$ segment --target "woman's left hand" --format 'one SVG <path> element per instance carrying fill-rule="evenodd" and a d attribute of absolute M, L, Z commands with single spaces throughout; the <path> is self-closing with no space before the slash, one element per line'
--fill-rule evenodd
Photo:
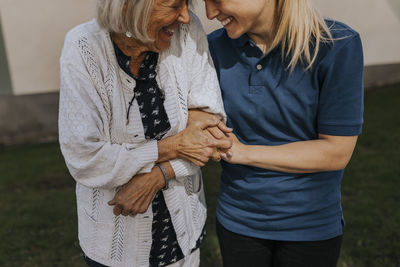
<path fill-rule="evenodd" d="M 135 215 L 139 213 L 145 213 L 156 194 L 159 190 L 163 188 L 165 183 L 160 168 L 154 167 L 150 173 L 140 174 L 135 176 L 126 184 L 118 191 L 112 200 L 108 202 L 109 205 L 114 206 L 113 213 L 117 216 L 121 214 L 124 216 L 131 215 Z"/>
<path fill-rule="evenodd" d="M 214 114 L 209 113 L 201 110 L 195 109 L 190 109 L 189 113 L 187 125 L 198 124 L 198 123 L 207 122 L 210 124 L 214 121 L 218 121 L 218 117 Z M 228 127 L 220 120 L 217 126 L 205 128 L 204 130 L 208 133 L 210 137 L 221 140 L 222 139 L 229 139 L 229 134 L 232 133 L 232 129 Z M 214 148 L 214 151 L 212 157 L 213 160 L 219 162 L 223 158 L 232 154 L 231 149 L 222 149 Z"/>
<path fill-rule="evenodd" d="M 239 141 L 235 134 L 233 133 L 229 133 L 228 136 L 229 138 L 232 142 L 232 146 L 230 150 L 226 153 L 221 153 L 221 158 L 225 161 L 234 164 L 240 164 L 240 163 L 245 155 L 245 145 Z"/>
<path fill-rule="evenodd" d="M 221 121 L 218 118 L 215 114 L 213 114 L 199 110 L 195 109 L 190 109 L 189 112 L 188 120 L 187 125 L 189 126 L 193 124 L 205 123 L 210 124 L 214 124 L 212 123 L 218 121 L 220 122 L 216 126 L 207 128 L 207 129 L 214 138 L 219 139 L 225 139 L 228 135 L 228 134 L 232 132 L 232 129 L 228 127 Z"/>

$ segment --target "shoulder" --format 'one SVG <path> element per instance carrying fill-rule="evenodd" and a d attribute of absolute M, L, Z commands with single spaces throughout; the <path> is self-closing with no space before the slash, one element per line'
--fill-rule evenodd
<path fill-rule="evenodd" d="M 226 39 L 227 35 L 226 36 L 226 32 L 224 28 L 222 28 L 217 30 L 216 30 L 211 33 L 207 36 L 208 38 L 209 43 L 215 44 L 221 41 Z"/>
<path fill-rule="evenodd" d="M 89 40 L 93 40 L 99 38 L 99 35 L 104 32 L 103 31 L 99 26 L 96 21 L 97 20 L 92 20 L 87 22 L 79 25 L 73 28 L 67 33 L 65 38 L 65 42 L 70 43 L 74 43 L 78 42 L 84 38 Z"/>
<path fill-rule="evenodd" d="M 345 39 L 357 36 L 359 36 L 359 33 L 346 24 L 339 21 L 329 19 L 325 19 L 325 22 L 329 29 L 332 35 L 333 39 Z"/>
<path fill-rule="evenodd" d="M 326 24 L 330 30 L 332 37 L 332 42 L 325 42 L 321 43 L 318 58 L 320 59 L 316 61 L 330 62 L 335 61 L 339 59 L 343 56 L 350 56 L 355 58 L 358 57 L 362 58 L 362 46 L 361 39 L 359 33 L 347 25 L 341 22 L 329 19 L 325 20 Z"/>
<path fill-rule="evenodd" d="M 83 48 L 87 49 L 92 48 L 99 45 L 103 40 L 105 35 L 104 30 L 101 29 L 95 19 L 87 22 L 79 25 L 73 28 L 66 34 L 61 59 L 71 56 L 79 51 Z"/>
<path fill-rule="evenodd" d="M 333 41 L 330 50 L 339 50 L 344 47 L 352 43 L 361 43 L 359 33 L 353 29 L 349 26 L 341 22 L 333 20 L 325 20 L 328 27 L 332 36 Z"/>

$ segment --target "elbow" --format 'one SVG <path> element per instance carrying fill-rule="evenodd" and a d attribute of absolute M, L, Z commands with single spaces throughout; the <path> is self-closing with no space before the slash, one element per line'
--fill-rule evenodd
<path fill-rule="evenodd" d="M 320 135 L 321 144 L 323 144 L 323 155 L 325 158 L 324 162 L 325 162 L 327 168 L 326 171 L 335 171 L 342 170 L 346 167 L 350 160 L 352 156 L 356 143 L 358 136 L 336 136 Z"/>
<path fill-rule="evenodd" d="M 327 157 L 327 171 L 336 171 L 345 169 L 351 158 L 352 154 L 353 153 L 346 153 L 342 152 L 340 153 L 334 153 L 331 155 Z"/>

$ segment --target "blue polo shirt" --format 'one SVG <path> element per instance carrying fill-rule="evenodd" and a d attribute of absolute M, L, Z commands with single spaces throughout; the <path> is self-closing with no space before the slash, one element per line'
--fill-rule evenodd
<path fill-rule="evenodd" d="M 363 121 L 363 54 L 359 34 L 344 24 L 327 20 L 335 42 L 321 44 L 317 60 L 309 71 L 299 64 L 292 73 L 287 69 L 288 61 L 282 58 L 280 46 L 265 55 L 246 34 L 237 39 L 230 39 L 223 28 L 208 35 L 210 50 L 219 77 L 225 109 L 228 116 L 228 124 L 243 144 L 274 146 L 293 142 L 317 139 L 319 134 L 342 136 L 360 135 Z M 341 205 L 340 185 L 344 170 L 313 173 L 294 174 L 223 162 L 217 210 L 217 218 L 222 225 L 231 231 L 248 236 L 267 239 L 293 241 L 308 241 L 325 240 L 342 234 L 343 221 Z"/>

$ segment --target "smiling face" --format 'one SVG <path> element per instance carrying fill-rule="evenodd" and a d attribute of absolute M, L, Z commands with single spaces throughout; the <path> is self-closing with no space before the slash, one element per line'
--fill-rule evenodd
<path fill-rule="evenodd" d="M 149 45 L 151 50 L 155 52 L 159 52 L 169 48 L 171 40 L 173 36 L 175 31 L 180 23 L 188 24 L 190 19 L 188 9 L 188 0 L 154 0 L 153 10 L 151 16 L 149 20 L 148 30 L 147 32 L 149 37 L 155 41 Z"/>
<path fill-rule="evenodd" d="M 221 22 L 230 38 L 235 39 L 246 33 L 262 34 L 266 27 L 270 27 L 272 25 L 274 14 L 275 0 L 205 0 L 207 17 L 211 20 L 215 18 Z"/>

